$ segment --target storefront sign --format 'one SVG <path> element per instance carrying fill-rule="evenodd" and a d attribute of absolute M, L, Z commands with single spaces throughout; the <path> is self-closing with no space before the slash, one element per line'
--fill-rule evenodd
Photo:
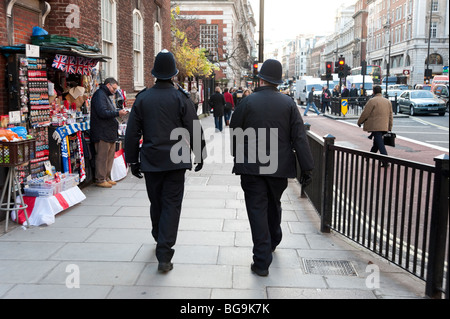
<path fill-rule="evenodd" d="M 27 44 L 26 45 L 26 56 L 28 57 L 32 57 L 39 58 L 40 56 L 40 47 L 35 45 Z"/>

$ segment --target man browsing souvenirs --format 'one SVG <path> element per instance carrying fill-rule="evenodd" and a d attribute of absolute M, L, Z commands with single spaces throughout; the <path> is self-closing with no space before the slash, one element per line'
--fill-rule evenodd
<path fill-rule="evenodd" d="M 91 101 L 91 109 L 90 128 L 91 140 L 94 144 L 96 153 L 95 160 L 95 181 L 97 186 L 105 188 L 110 188 L 117 183 L 111 180 L 111 172 L 114 160 L 115 148 L 115 144 L 118 137 L 118 124 L 117 117 L 126 115 L 129 112 L 125 110 L 117 110 L 110 97 L 115 94 L 118 88 L 118 82 L 113 78 L 107 78 L 104 82 L 94 94 Z"/>

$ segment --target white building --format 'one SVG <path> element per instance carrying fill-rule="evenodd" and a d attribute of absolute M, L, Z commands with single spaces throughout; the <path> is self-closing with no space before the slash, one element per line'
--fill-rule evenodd
<path fill-rule="evenodd" d="M 323 54 L 323 61 L 338 61 L 339 57 L 343 56 L 347 64 L 352 68 L 353 58 L 353 53 L 356 44 L 354 33 L 354 21 L 353 16 L 355 12 L 355 5 L 349 6 L 340 6 L 337 10 L 335 21 L 335 32 L 326 38 L 326 43 Z"/>

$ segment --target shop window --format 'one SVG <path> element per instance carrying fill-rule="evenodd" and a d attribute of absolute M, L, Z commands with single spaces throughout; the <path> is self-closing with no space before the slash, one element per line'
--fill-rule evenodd
<path fill-rule="evenodd" d="M 143 52 L 143 21 L 141 13 L 137 10 L 134 10 L 133 15 L 133 51 L 134 57 L 133 55 L 134 69 L 134 83 L 135 89 L 141 89 L 144 85 L 144 75 Z"/>
<path fill-rule="evenodd" d="M 428 59 L 426 59 L 425 64 L 436 65 L 442 65 L 443 63 L 443 59 L 441 55 L 436 53 L 432 53 L 434 54 L 430 54 L 430 60 L 428 64 Z"/>
<path fill-rule="evenodd" d="M 101 3 L 102 36 L 102 53 L 112 59 L 107 62 L 102 63 L 102 70 L 103 80 L 108 77 L 112 77 L 117 78 L 117 49 L 116 45 L 117 41 L 116 20 L 116 0 L 102 0 Z"/>

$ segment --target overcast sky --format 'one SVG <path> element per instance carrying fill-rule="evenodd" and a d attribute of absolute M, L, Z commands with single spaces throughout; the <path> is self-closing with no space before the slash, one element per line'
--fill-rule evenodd
<path fill-rule="evenodd" d="M 264 0 L 265 12 L 265 39 L 294 39 L 297 34 L 306 34 L 325 35 L 334 31 L 334 20 L 336 13 L 336 9 L 343 4 L 349 5 L 354 4 L 357 0 Z M 255 13 L 255 19 L 258 25 L 256 30 L 259 31 L 259 10 L 260 0 L 249 0 Z"/>

